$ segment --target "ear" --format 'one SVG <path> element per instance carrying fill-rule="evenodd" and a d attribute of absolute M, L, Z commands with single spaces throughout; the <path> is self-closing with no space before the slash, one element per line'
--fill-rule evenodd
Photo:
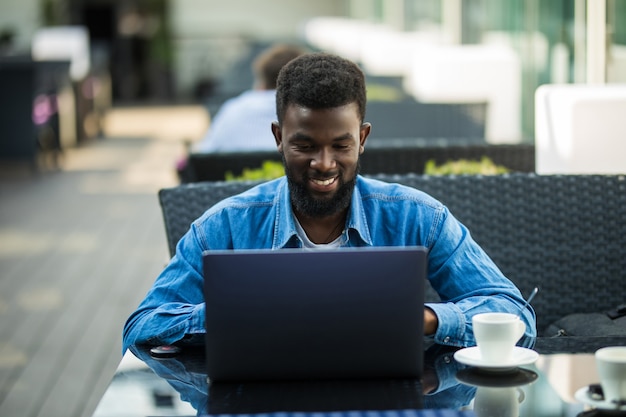
<path fill-rule="evenodd" d="M 360 130 L 360 134 L 359 141 L 360 141 L 359 154 L 362 154 L 364 151 L 365 143 L 371 131 L 371 123 L 367 122 L 364 122 L 361 126 Z"/>
<path fill-rule="evenodd" d="M 278 150 L 279 154 L 283 152 L 282 145 L 282 131 L 278 122 L 272 122 L 271 127 L 272 131 Z"/>

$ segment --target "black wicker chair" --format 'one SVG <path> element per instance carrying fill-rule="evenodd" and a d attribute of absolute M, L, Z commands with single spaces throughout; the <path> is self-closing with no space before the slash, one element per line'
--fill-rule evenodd
<path fill-rule="evenodd" d="M 423 190 L 445 203 L 456 217 L 468 227 L 475 239 L 486 251 L 507 276 L 527 295 L 536 285 L 542 289 L 533 302 L 538 318 L 538 328 L 543 329 L 562 316 L 574 313 L 585 313 L 609 310 L 626 301 L 626 178 L 622 176 L 540 176 L 533 174 L 518 173 L 498 176 L 458 176 L 380 175 L 375 177 L 392 182 L 398 182 Z M 242 191 L 255 184 L 248 182 L 188 184 L 161 190 L 159 196 L 163 212 L 170 251 L 174 254 L 176 241 L 186 232 L 191 222 L 210 206 L 225 197 Z"/>

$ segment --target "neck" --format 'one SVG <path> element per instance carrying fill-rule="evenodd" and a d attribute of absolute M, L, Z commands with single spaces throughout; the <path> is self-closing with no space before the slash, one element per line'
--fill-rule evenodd
<path fill-rule="evenodd" d="M 300 213 L 296 213 L 297 218 L 308 237 L 313 243 L 320 244 L 324 244 L 329 243 L 336 239 L 340 236 L 344 229 L 347 214 L 347 210 L 334 215 L 321 218 L 317 218 L 306 216 Z"/>

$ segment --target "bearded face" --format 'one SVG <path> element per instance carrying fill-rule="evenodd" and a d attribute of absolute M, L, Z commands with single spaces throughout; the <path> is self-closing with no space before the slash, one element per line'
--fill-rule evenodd
<path fill-rule="evenodd" d="M 312 180 L 308 173 L 302 173 L 298 178 L 283 158 L 283 162 L 291 194 L 291 200 L 294 210 L 310 217 L 326 217 L 337 213 L 349 207 L 356 181 L 356 177 L 359 171 L 360 165 L 357 160 L 357 167 L 350 177 L 346 178 L 340 170 L 337 180 L 338 184 L 335 192 L 327 195 L 311 192 L 307 185 Z M 325 176 L 321 173 L 314 173 L 314 178 L 324 178 Z"/>
<path fill-rule="evenodd" d="M 282 124 L 275 123 L 272 127 L 279 151 L 282 155 L 283 162 L 291 193 L 291 201 L 295 212 L 311 217 L 326 217 L 347 209 L 350 203 L 359 170 L 359 160 L 371 125 L 361 123 L 357 103 L 351 103 L 337 107 L 314 109 L 292 104 L 286 109 Z"/>

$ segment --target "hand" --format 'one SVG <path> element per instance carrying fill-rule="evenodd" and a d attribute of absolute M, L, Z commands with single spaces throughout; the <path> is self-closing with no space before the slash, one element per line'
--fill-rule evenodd
<path fill-rule="evenodd" d="M 432 309 L 425 307 L 424 310 L 424 335 L 430 335 L 434 334 L 437 330 L 438 326 L 438 319 L 436 315 Z"/>

